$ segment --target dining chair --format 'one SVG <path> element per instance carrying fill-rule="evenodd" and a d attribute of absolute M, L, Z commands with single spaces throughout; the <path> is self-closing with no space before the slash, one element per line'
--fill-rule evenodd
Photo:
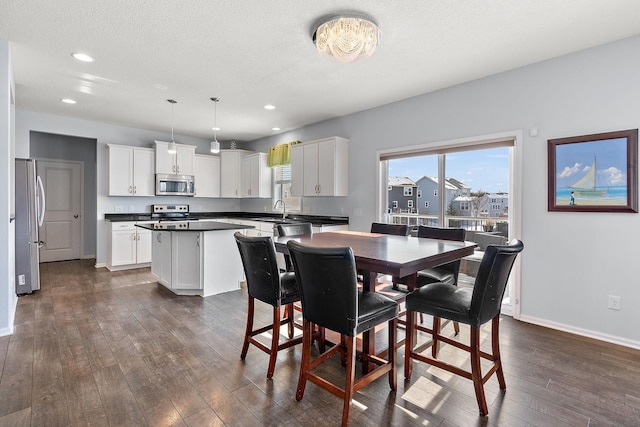
<path fill-rule="evenodd" d="M 237 231 L 234 235 L 241 257 L 245 273 L 248 293 L 248 307 L 246 327 L 241 355 L 241 360 L 245 360 L 250 343 L 270 355 L 267 373 L 267 378 L 272 378 L 275 368 L 278 351 L 302 343 L 302 337 L 293 338 L 294 332 L 293 303 L 300 300 L 295 274 L 291 272 L 280 273 L 277 265 L 275 248 L 271 237 L 247 237 Z M 255 304 L 256 299 L 273 306 L 272 324 L 254 330 Z M 268 347 L 253 337 L 271 330 L 271 345 Z M 280 326 L 287 324 L 289 340 L 280 345 Z M 283 306 L 288 307 L 283 320 L 280 309 Z"/>
<path fill-rule="evenodd" d="M 305 234 L 313 234 L 313 225 L 309 221 L 304 223 L 282 224 L 278 224 L 276 229 L 279 237 L 287 236 L 291 236 Z M 293 271 L 293 267 L 291 263 L 290 255 L 285 254 L 284 257 L 286 267 L 286 271 Z"/>
<path fill-rule="evenodd" d="M 425 285 L 408 294 L 406 298 L 407 316 L 407 329 L 405 347 L 405 378 L 409 381 L 412 371 L 412 360 L 424 362 L 473 381 L 478 406 L 481 415 L 486 415 L 488 411 L 484 389 L 484 384 L 495 372 L 500 388 L 505 391 L 506 387 L 499 349 L 499 328 L 501 304 L 511 270 L 517 256 L 525 248 L 520 240 L 514 239 L 506 245 L 491 245 L 487 247 L 481 261 L 473 288 L 456 287 L 449 284 L 438 282 Z M 431 333 L 432 340 L 441 341 L 470 353 L 471 370 L 465 370 L 457 365 L 450 364 L 438 359 L 434 356 L 428 356 L 420 352 L 424 346 L 416 346 L 413 336 L 414 329 Z M 424 313 L 440 318 L 448 319 L 470 325 L 471 331 L 469 345 L 442 335 L 436 330 L 429 330 L 415 323 L 415 313 Z M 480 350 L 480 327 L 491 320 L 491 354 Z M 491 368 L 483 375 L 481 365 L 481 358 L 491 361 Z"/>
<path fill-rule="evenodd" d="M 308 246 L 290 240 L 287 245 L 292 258 L 297 281 L 301 295 L 303 326 L 303 339 L 302 358 L 295 400 L 300 401 L 303 397 L 307 380 L 343 399 L 342 425 L 348 425 L 350 407 L 354 393 L 377 378 L 387 374 L 391 390 L 397 389 L 395 354 L 397 303 L 389 298 L 377 293 L 358 291 L 356 265 L 352 249 L 348 247 L 335 247 L 325 248 Z M 386 361 L 381 355 L 360 354 L 365 362 L 376 365 L 374 369 L 359 379 L 355 380 L 356 336 L 386 322 L 388 323 L 388 348 Z M 341 334 L 341 343 L 330 348 L 312 360 L 311 355 L 311 336 L 314 324 Z M 320 365 L 339 352 L 346 367 L 346 376 L 343 389 L 313 372 Z"/>
<path fill-rule="evenodd" d="M 443 265 L 418 271 L 416 288 L 432 283 L 439 282 L 450 285 L 457 286 L 461 260 L 457 260 Z M 428 238 L 442 240 L 458 241 L 463 242 L 466 236 L 466 230 L 463 228 L 447 228 L 424 226 L 418 226 L 417 238 Z M 433 317 L 433 329 L 438 331 L 447 324 L 441 324 L 439 317 Z M 406 284 L 406 280 L 401 278 L 392 282 L 398 289 L 397 284 Z M 439 350 L 439 345 L 432 345 L 432 354 L 434 358 Z M 453 324 L 455 334 L 459 334 L 459 323 L 454 321 Z M 399 317 L 403 316 L 405 312 L 400 312 Z"/>
<path fill-rule="evenodd" d="M 371 225 L 370 233 L 386 234 L 390 235 L 409 236 L 412 227 L 406 224 L 392 224 L 373 222 Z"/>

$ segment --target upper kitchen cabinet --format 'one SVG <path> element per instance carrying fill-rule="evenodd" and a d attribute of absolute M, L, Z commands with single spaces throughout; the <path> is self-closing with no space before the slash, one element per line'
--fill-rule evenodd
<path fill-rule="evenodd" d="M 155 187 L 154 166 L 155 154 L 153 149 L 147 148 L 107 144 L 108 196 L 155 196 Z"/>
<path fill-rule="evenodd" d="M 219 156 L 204 155 L 196 154 L 194 161 L 195 191 L 194 197 L 202 197 L 215 198 L 220 197 L 220 178 L 221 160 Z"/>
<path fill-rule="evenodd" d="M 220 150 L 220 157 L 221 161 L 220 172 L 220 197 L 225 198 L 238 198 L 242 197 L 241 185 L 242 179 L 242 158 L 252 153 L 251 151 L 234 149 L 232 150 Z"/>
<path fill-rule="evenodd" d="M 271 188 L 272 184 L 271 177 L 271 168 L 268 167 L 267 160 L 267 153 L 256 153 L 245 156 L 241 160 L 241 196 L 247 198 L 271 198 Z"/>
<path fill-rule="evenodd" d="M 194 175 L 194 170 L 195 146 L 180 144 L 176 144 L 177 148 L 177 152 L 173 154 L 168 152 L 169 142 L 155 141 L 156 147 L 156 154 L 155 161 L 156 173 L 161 174 Z"/>
<path fill-rule="evenodd" d="M 348 196 L 348 139 L 337 137 L 332 137 L 295 145 L 290 148 L 291 170 L 291 191 L 294 196 Z"/>

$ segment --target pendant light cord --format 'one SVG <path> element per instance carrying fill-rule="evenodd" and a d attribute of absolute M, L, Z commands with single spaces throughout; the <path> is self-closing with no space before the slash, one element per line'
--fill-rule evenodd
<path fill-rule="evenodd" d="M 218 98 L 212 97 L 214 98 L 210 98 L 214 103 L 214 142 L 217 142 L 217 104 L 219 100 Z"/>
<path fill-rule="evenodd" d="M 171 114 L 172 118 L 171 129 L 171 142 L 174 142 L 174 104 L 178 102 L 172 99 L 168 99 L 167 101 L 172 104 L 171 105 L 172 112 Z"/>

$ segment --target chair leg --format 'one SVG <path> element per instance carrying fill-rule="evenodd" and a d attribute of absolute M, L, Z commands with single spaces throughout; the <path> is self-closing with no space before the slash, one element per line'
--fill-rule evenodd
<path fill-rule="evenodd" d="M 313 324 L 305 319 L 303 321 L 303 335 L 302 358 L 300 366 L 299 376 L 295 400 L 300 401 L 303 397 L 307 380 L 307 374 L 310 365 L 311 351 L 311 339 L 313 331 Z"/>
<path fill-rule="evenodd" d="M 280 335 L 281 314 L 279 306 L 273 308 L 273 318 L 272 341 L 270 351 L 269 365 L 268 367 L 267 378 L 270 379 L 272 378 L 275 368 L 276 361 L 278 352 L 279 339 Z"/>
<path fill-rule="evenodd" d="M 389 373 L 389 383 L 391 390 L 397 390 L 397 377 L 396 354 L 396 341 L 397 321 L 397 317 L 388 322 L 388 340 L 388 360 L 391 365 L 391 370 Z"/>
<path fill-rule="evenodd" d="M 241 360 L 245 360 L 247 352 L 249 347 L 251 334 L 253 329 L 254 307 L 255 302 L 253 296 L 248 296 L 248 302 L 247 319 L 244 340 L 242 349 L 241 354 Z"/>
<path fill-rule="evenodd" d="M 493 361 L 496 367 L 497 367 L 496 374 L 499 383 L 500 389 L 505 390 L 506 388 L 506 384 L 505 380 L 502 366 L 501 361 L 499 341 L 499 330 L 500 316 L 499 314 L 492 319 L 492 351 Z"/>
<path fill-rule="evenodd" d="M 349 414 L 353 395 L 353 391 L 355 379 L 355 363 L 356 359 L 355 342 L 355 337 L 346 337 L 347 357 L 346 378 L 345 384 L 344 397 L 342 420 L 342 426 L 347 426 L 349 421 Z"/>
<path fill-rule="evenodd" d="M 483 383 L 480 360 L 481 360 L 480 351 L 480 328 L 475 327 L 471 327 L 470 355 L 472 380 L 474 385 L 476 397 L 480 414 L 483 416 L 488 413 L 488 409 L 484 392 Z"/>
<path fill-rule="evenodd" d="M 292 339 L 294 335 L 294 310 L 293 303 L 292 303 L 285 305 L 285 317 L 288 321 L 288 339 Z"/>
<path fill-rule="evenodd" d="M 413 331 L 415 327 L 416 316 L 415 312 L 410 311 L 406 311 L 406 317 L 405 340 L 405 346 L 404 375 L 406 380 L 410 379 L 412 372 L 412 360 L 411 356 L 413 349 L 414 345 L 414 336 Z"/>
<path fill-rule="evenodd" d="M 433 317 L 432 334 L 432 357 L 436 359 L 439 352 L 440 347 L 440 343 L 438 338 L 441 332 L 441 319 L 438 317 Z"/>

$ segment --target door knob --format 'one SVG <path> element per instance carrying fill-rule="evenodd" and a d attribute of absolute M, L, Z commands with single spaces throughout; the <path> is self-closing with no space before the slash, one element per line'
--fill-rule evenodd
<path fill-rule="evenodd" d="M 75 218 L 77 219 L 79 215 L 77 214 L 75 214 L 74 217 Z"/>

